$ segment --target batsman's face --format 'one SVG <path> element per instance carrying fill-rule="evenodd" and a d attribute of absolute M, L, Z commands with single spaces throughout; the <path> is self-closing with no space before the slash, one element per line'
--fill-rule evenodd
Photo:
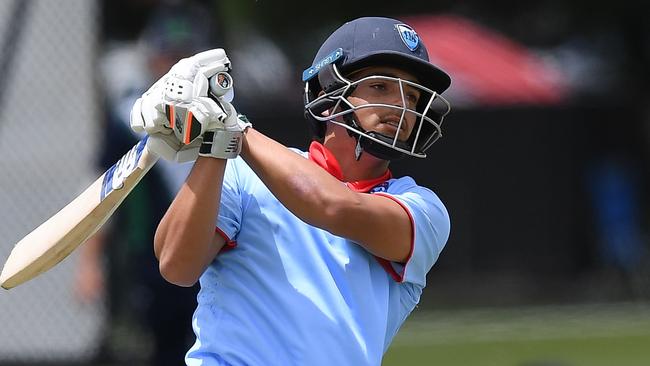
<path fill-rule="evenodd" d="M 390 67 L 368 67 L 356 72 L 348 77 L 353 81 L 359 81 L 354 91 L 347 100 L 356 107 L 355 115 L 358 122 L 366 131 L 375 131 L 391 137 L 397 136 L 397 140 L 406 141 L 412 132 L 418 118 L 414 112 L 421 95 L 419 90 L 405 81 L 417 83 L 416 77 L 405 71 Z"/>

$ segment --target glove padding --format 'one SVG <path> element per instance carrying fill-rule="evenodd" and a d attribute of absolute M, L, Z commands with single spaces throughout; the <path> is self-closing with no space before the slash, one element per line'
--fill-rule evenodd
<path fill-rule="evenodd" d="M 181 163 L 196 160 L 201 141 L 197 140 L 187 144 L 182 143 L 172 129 L 169 121 L 164 111 L 166 107 L 162 99 L 162 83 L 157 83 L 140 97 L 134 104 L 131 111 L 130 122 L 132 130 L 138 133 L 146 133 L 150 136 L 147 142 L 147 148 L 164 159 Z"/>
<path fill-rule="evenodd" d="M 221 106 L 226 105 L 236 121 L 236 112 L 228 102 L 222 101 L 220 105 L 208 96 L 209 78 L 219 73 L 227 73 L 230 69 L 230 63 L 223 49 L 215 49 L 200 53 L 180 61 L 172 67 L 170 71 L 160 79 L 136 101 L 131 111 L 130 125 L 137 134 L 143 132 L 150 135 L 148 146 L 150 150 L 167 160 L 182 162 L 195 160 L 202 140 L 200 137 L 207 131 L 217 129 L 225 130 L 232 129 L 237 123 L 225 123 L 228 119 L 228 115 Z M 232 80 L 229 75 L 225 75 L 230 82 L 229 88 L 222 89 L 218 95 L 221 99 L 232 100 Z"/>
<path fill-rule="evenodd" d="M 187 106 L 192 103 L 193 99 L 197 97 L 208 97 L 209 79 L 210 78 L 220 72 L 230 72 L 231 69 L 230 62 L 223 49 L 214 49 L 202 52 L 181 60 L 173 66 L 167 74 L 163 77 L 165 86 L 165 102 L 179 106 Z M 232 101 L 232 84 L 228 89 L 231 95 L 217 95 L 217 97 L 224 97 L 228 102 Z"/>
<path fill-rule="evenodd" d="M 238 114 L 232 105 L 226 102 L 222 102 L 221 106 L 228 111 L 225 115 L 225 119 L 213 125 L 203 133 L 203 142 L 200 147 L 199 154 L 200 156 L 217 158 L 222 159 L 230 159 L 235 158 L 240 154 L 245 130 L 252 125 L 244 115 Z"/>

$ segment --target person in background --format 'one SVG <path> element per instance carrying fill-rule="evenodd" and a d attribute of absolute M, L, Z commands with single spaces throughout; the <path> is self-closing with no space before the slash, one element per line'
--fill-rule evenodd
<path fill-rule="evenodd" d="M 151 365 L 180 365 L 191 340 L 190 320 L 196 303 L 197 287 L 182 288 L 169 284 L 160 276 L 151 243 L 157 225 L 185 177 L 186 171 L 177 169 L 176 165 L 160 160 L 129 196 L 106 227 L 82 246 L 75 284 L 76 296 L 84 303 L 93 304 L 105 297 L 108 303 L 108 316 L 104 341 L 94 361 L 108 361 L 126 358 L 147 358 Z M 143 135 L 133 133 L 129 127 L 129 108 L 151 82 L 163 75 L 176 60 L 208 48 L 215 32 L 210 24 L 202 20 L 208 10 L 197 4 L 161 4 L 151 15 L 138 40 L 130 43 L 110 44 L 101 64 L 106 96 L 106 116 L 97 166 L 102 172 L 118 161 Z M 119 346 L 116 333 L 121 329 L 126 329 L 150 341 L 151 348 L 145 352 L 133 344 Z M 134 355 L 125 356 L 121 348 L 128 347 Z"/>

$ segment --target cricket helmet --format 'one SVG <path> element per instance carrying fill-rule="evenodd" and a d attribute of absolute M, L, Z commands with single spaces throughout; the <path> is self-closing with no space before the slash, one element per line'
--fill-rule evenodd
<path fill-rule="evenodd" d="M 346 23 L 331 34 L 319 49 L 311 66 L 303 72 L 304 90 L 304 113 L 316 138 L 324 138 L 327 122 L 335 123 L 347 129 L 349 134 L 357 139 L 357 159 L 363 150 L 381 159 L 392 160 L 407 156 L 426 157 L 425 151 L 441 136 L 441 125 L 444 117 L 450 110 L 449 103 L 439 95 L 451 85 L 451 79 L 447 74 L 430 62 L 426 48 L 413 28 L 398 20 L 384 17 L 363 17 Z M 405 102 L 400 106 L 391 106 L 383 104 L 370 104 L 355 106 L 346 101 L 358 84 L 369 78 L 385 79 L 398 83 L 403 95 L 405 86 L 418 89 L 420 96 L 416 110 L 408 109 Z M 373 131 L 365 131 L 354 118 L 356 109 L 378 107 L 401 109 L 402 120 L 406 112 L 417 115 L 417 122 L 407 141 L 399 141 L 396 136 L 389 136 Z M 370 76 L 354 81 L 347 78 L 351 73 L 370 66 L 388 66 L 407 71 L 416 78 L 416 82 L 385 76 Z M 328 110 L 332 112 L 326 116 L 322 113 Z"/>

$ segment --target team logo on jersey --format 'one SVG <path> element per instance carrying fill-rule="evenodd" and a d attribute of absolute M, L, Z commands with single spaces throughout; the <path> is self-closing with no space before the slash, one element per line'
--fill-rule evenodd
<path fill-rule="evenodd" d="M 379 184 L 371 189 L 369 192 L 372 193 L 387 192 L 387 190 L 389 186 L 389 182 L 387 181 L 384 182 Z"/>
<path fill-rule="evenodd" d="M 396 24 L 395 27 L 400 36 L 400 37 L 403 42 L 411 51 L 415 51 L 419 47 L 420 41 L 418 34 L 410 26 L 403 24 Z"/>
<path fill-rule="evenodd" d="M 102 185 L 100 200 L 103 200 L 111 191 L 121 189 L 124 185 L 124 181 L 137 167 L 141 156 L 146 144 L 148 137 L 145 137 L 135 146 L 128 152 L 114 165 L 106 171 Z"/>

